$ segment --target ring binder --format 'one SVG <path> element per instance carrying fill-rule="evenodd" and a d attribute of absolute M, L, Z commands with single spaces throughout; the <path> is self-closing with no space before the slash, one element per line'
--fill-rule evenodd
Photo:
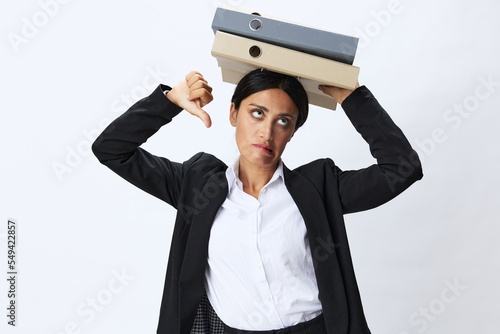
<path fill-rule="evenodd" d="M 216 58 L 225 82 L 237 83 L 242 76 L 249 71 L 256 68 L 263 68 L 285 74 L 299 77 L 310 98 L 309 103 L 335 110 L 336 102 L 330 97 L 318 91 L 318 85 L 329 85 L 354 90 L 358 82 L 359 68 L 339 62 L 305 53 L 258 41 L 218 31 L 215 36 L 211 54 Z M 250 50 L 257 46 L 261 53 L 256 57 L 251 54 Z"/>
<path fill-rule="evenodd" d="M 212 28 L 214 32 L 220 31 L 260 41 L 303 52 L 352 65 L 354 60 L 359 40 L 358 38 L 326 31 L 263 16 L 257 13 L 247 13 L 221 7 L 218 7 L 215 14 L 212 24 Z"/>

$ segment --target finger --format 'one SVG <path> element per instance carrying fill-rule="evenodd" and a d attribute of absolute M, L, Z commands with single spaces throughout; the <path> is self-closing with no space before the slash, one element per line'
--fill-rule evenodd
<path fill-rule="evenodd" d="M 186 80 L 188 87 L 192 87 L 194 85 L 199 83 L 203 83 L 207 85 L 208 87 L 208 83 L 207 80 L 198 72 L 195 71 L 191 72 L 186 76 Z"/>
<path fill-rule="evenodd" d="M 188 98 L 189 100 L 194 101 L 199 100 L 199 106 L 202 107 L 206 105 L 212 101 L 213 97 L 211 93 L 213 89 L 203 80 L 197 80 L 189 87 L 190 93 L 189 91 Z M 190 80 L 194 81 L 192 80 L 197 76 L 195 76 Z"/>
<path fill-rule="evenodd" d="M 326 94 L 329 94 L 333 92 L 340 91 L 352 91 L 360 86 L 359 82 L 357 82 L 354 88 L 355 89 L 347 89 L 334 86 L 322 85 L 318 86 L 319 89 Z"/>
<path fill-rule="evenodd" d="M 200 72 L 196 71 L 192 71 L 188 73 L 185 78 L 186 82 L 189 82 L 194 77 L 203 78 L 203 76 Z"/>
<path fill-rule="evenodd" d="M 333 86 L 329 86 L 321 85 L 318 88 L 324 93 L 330 96 L 336 100 L 339 104 L 342 104 L 345 99 L 353 92 L 353 90 L 341 88 Z"/>
<path fill-rule="evenodd" d="M 332 95 L 335 92 L 340 89 L 340 88 L 332 86 L 320 85 L 319 88 L 322 92 L 328 95 Z"/>
<path fill-rule="evenodd" d="M 189 87 L 190 93 L 189 92 L 190 99 L 194 99 L 195 98 L 193 92 L 197 92 L 197 94 L 205 94 L 210 95 L 213 90 L 211 86 L 210 87 L 206 81 L 204 81 L 199 80 L 195 82 Z"/>
<path fill-rule="evenodd" d="M 199 100 L 199 106 L 202 107 L 206 105 L 212 101 L 213 97 L 211 93 L 212 91 L 212 87 L 208 85 L 208 83 L 204 80 L 198 79 L 196 82 L 196 75 L 193 75 L 190 81 L 194 81 L 189 88 L 190 92 L 189 91 L 188 99 L 192 101 Z"/>
<path fill-rule="evenodd" d="M 208 83 L 204 81 L 197 81 L 189 87 L 190 91 L 200 90 L 204 90 L 210 93 L 213 91 L 212 87 L 208 85 Z"/>
<path fill-rule="evenodd" d="M 200 108 L 201 108 L 208 104 L 213 100 L 213 96 L 210 92 L 203 88 L 201 88 L 190 92 L 189 97 L 188 95 L 188 100 L 193 101 L 199 101 L 199 104 Z"/>
<path fill-rule="evenodd" d="M 208 104 L 213 100 L 212 94 L 212 88 L 199 72 L 193 71 L 186 76 L 187 83 L 186 83 L 189 89 L 188 99 L 192 101 L 199 99 L 199 103 L 200 108 Z"/>

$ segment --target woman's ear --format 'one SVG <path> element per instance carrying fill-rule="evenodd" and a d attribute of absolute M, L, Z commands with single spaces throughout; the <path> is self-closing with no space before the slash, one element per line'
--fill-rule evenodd
<path fill-rule="evenodd" d="M 238 110 L 235 107 L 235 105 L 233 101 L 231 104 L 229 117 L 231 125 L 234 127 L 236 126 L 236 122 Z"/>

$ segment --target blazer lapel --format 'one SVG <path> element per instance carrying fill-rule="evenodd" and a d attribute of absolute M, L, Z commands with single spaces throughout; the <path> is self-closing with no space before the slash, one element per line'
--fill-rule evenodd
<path fill-rule="evenodd" d="M 225 172 L 221 171 L 211 176 L 210 178 L 204 185 L 195 198 L 197 213 L 192 215 L 189 234 L 186 245 L 184 259 L 180 275 L 180 290 L 179 294 L 180 298 L 181 318 L 186 317 L 195 317 L 201 297 L 203 293 L 205 273 L 208 255 L 208 246 L 211 227 L 217 212 L 227 196 L 228 188 Z"/>
<path fill-rule="evenodd" d="M 305 222 L 319 290 L 319 294 L 322 304 L 325 321 L 338 330 L 336 333 L 346 333 L 348 325 L 348 316 L 347 303 L 344 285 L 336 252 L 336 246 L 330 229 L 326 212 L 324 206 L 324 202 L 319 192 L 310 181 L 300 174 L 284 167 L 285 183 Z"/>

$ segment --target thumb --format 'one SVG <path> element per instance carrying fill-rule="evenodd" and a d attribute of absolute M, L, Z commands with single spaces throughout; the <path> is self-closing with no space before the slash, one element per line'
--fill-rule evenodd
<path fill-rule="evenodd" d="M 182 106 L 184 110 L 193 115 L 201 119 L 207 128 L 211 127 L 212 122 L 211 119 L 210 115 L 203 109 L 202 108 L 202 101 L 199 99 L 194 100 L 190 100 L 188 96 L 185 101 L 185 104 Z"/>
<path fill-rule="evenodd" d="M 207 128 L 211 127 L 212 123 L 210 115 L 202 109 L 201 108 L 197 108 L 193 114 L 202 120 L 205 125 Z"/>

